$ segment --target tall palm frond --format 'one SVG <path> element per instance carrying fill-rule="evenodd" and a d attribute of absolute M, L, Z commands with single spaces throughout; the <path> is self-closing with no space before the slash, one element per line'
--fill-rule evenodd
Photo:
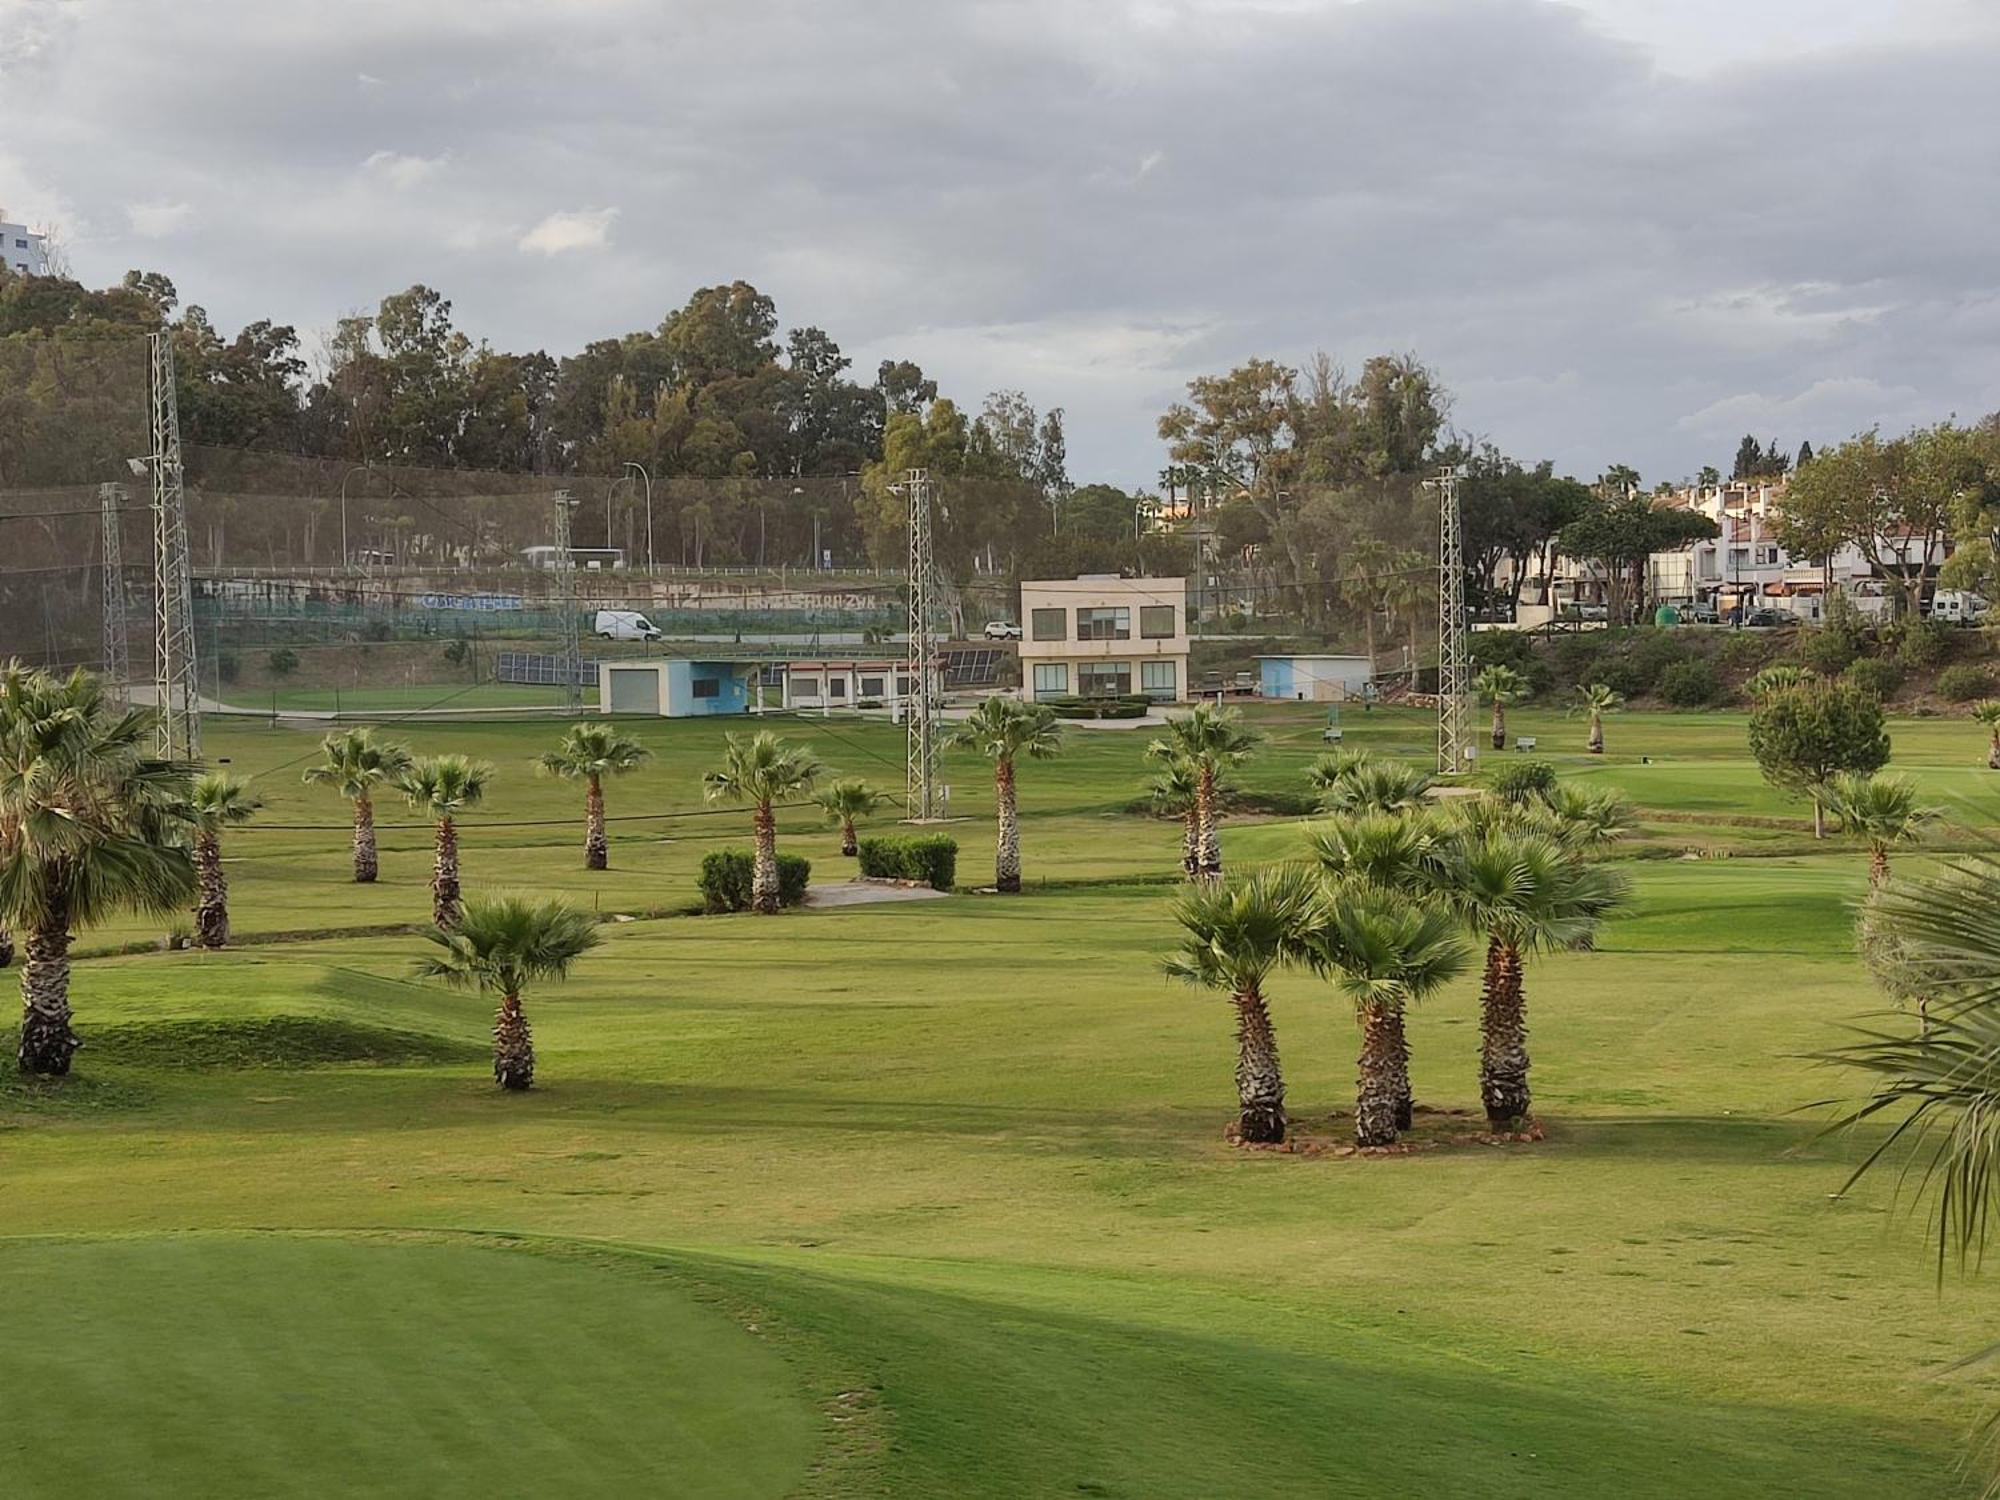
<path fill-rule="evenodd" d="M 1064 728 L 1048 705 L 1032 704 L 1000 695 L 992 695 L 952 728 L 943 742 L 947 748 L 969 748 L 995 764 L 1009 762 L 1021 756 L 1045 760 L 1060 753 Z"/>
<path fill-rule="evenodd" d="M 1321 806 L 1332 813 L 1397 812 L 1412 812 L 1427 805 L 1427 795 L 1435 779 L 1430 771 L 1399 760 L 1372 758 L 1349 768 L 1332 779 L 1320 795 Z"/>
<path fill-rule="evenodd" d="M 651 753 L 646 746 L 611 723 L 585 721 L 569 725 L 557 746 L 536 759 L 537 769 L 542 774 L 575 780 L 624 774 L 637 768 L 650 758 Z"/>
<path fill-rule="evenodd" d="M 703 776 L 704 796 L 709 802 L 767 805 L 809 792 L 825 769 L 807 748 L 790 745 L 771 731 L 760 731 L 746 739 L 732 733 L 726 736 L 723 763 Z"/>

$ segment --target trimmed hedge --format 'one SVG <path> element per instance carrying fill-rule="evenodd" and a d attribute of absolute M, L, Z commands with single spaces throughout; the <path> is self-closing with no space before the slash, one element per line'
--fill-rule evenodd
<path fill-rule="evenodd" d="M 921 881 L 940 891 L 950 891 L 954 886 L 958 845 L 953 838 L 939 834 L 905 836 L 889 835 L 865 837 L 858 841 L 859 870 L 864 877 Z"/>
<path fill-rule="evenodd" d="M 1039 700 L 1059 718 L 1075 720 L 1086 719 L 1122 719 L 1143 717 L 1153 705 L 1145 695 L 1129 695 L 1085 698 L 1073 695 Z"/>
<path fill-rule="evenodd" d="M 731 849 L 708 853 L 702 861 L 698 882 L 703 897 L 705 913 L 715 914 L 748 910 L 751 906 L 754 875 L 754 857 L 750 851 Z M 810 875 L 810 862 L 806 858 L 780 852 L 777 856 L 780 907 L 794 907 L 803 903 Z"/>

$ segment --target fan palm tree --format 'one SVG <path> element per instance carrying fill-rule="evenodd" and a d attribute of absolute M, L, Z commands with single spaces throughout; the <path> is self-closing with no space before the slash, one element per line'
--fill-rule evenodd
<path fill-rule="evenodd" d="M 412 807 L 425 811 L 434 822 L 434 863 L 431 887 L 434 925 L 448 931 L 456 926 L 462 910 L 456 816 L 482 801 L 494 772 L 491 764 L 456 754 L 414 758 L 403 771 L 396 784 Z"/>
<path fill-rule="evenodd" d="M 1880 888 L 1890 876 L 1889 854 L 1892 846 L 1920 841 L 1927 827 L 1940 817 L 1941 809 L 1919 803 L 1914 783 L 1902 776 L 1870 776 L 1838 772 L 1823 789 L 1827 808 L 1838 819 L 1843 831 L 1866 840 L 1870 851 L 1870 888 Z"/>
<path fill-rule="evenodd" d="M 1018 756 L 1048 760 L 1060 752 L 1063 732 L 1051 708 L 994 694 L 952 729 L 944 744 L 948 747 L 973 749 L 993 763 L 997 829 L 996 852 L 996 889 L 1004 893 L 1018 892 L 1022 886 L 1015 762 Z"/>
<path fill-rule="evenodd" d="M 379 861 L 374 822 L 373 796 L 379 787 L 394 784 L 411 763 L 408 750 L 400 744 L 377 740 L 373 728 L 363 727 L 329 733 L 321 742 L 322 762 L 303 771 L 302 779 L 306 784 L 331 786 L 353 803 L 353 878 L 356 883 L 373 883 L 378 877 Z"/>
<path fill-rule="evenodd" d="M 1435 559 L 1420 551 L 1407 550 L 1396 553 L 1391 560 L 1391 571 L 1381 579 L 1381 601 L 1392 616 L 1400 616 L 1408 626 L 1409 668 L 1414 675 L 1420 663 L 1420 632 L 1425 618 L 1435 619 L 1437 580 Z"/>
<path fill-rule="evenodd" d="M 856 820 L 869 815 L 892 802 L 891 797 L 870 787 L 862 779 L 850 778 L 833 782 L 818 792 L 813 800 L 822 810 L 829 825 L 839 825 L 841 832 L 841 854 L 854 858 L 858 852 Z"/>
<path fill-rule="evenodd" d="M 1301 956 L 1297 934 L 1316 893 L 1313 879 L 1299 867 L 1278 866 L 1232 881 L 1202 881 L 1185 891 L 1174 903 L 1173 915 L 1185 931 L 1179 949 L 1163 961 L 1166 973 L 1195 987 L 1228 994 L 1236 1014 L 1238 1051 L 1239 1139 L 1255 1143 L 1282 1143 L 1288 1130 L 1282 1070 L 1265 985 L 1270 975 L 1282 964 Z"/>
<path fill-rule="evenodd" d="M 1391 567 L 1393 555 L 1387 544 L 1375 538 L 1363 538 L 1350 546 L 1345 554 L 1339 587 L 1343 602 L 1360 613 L 1364 626 L 1369 675 L 1373 676 L 1376 653 L 1376 615 L 1383 605 L 1383 575 Z"/>
<path fill-rule="evenodd" d="M 1200 877 L 1199 777 L 1184 763 L 1170 762 L 1148 782 L 1149 799 L 1155 811 L 1163 815 L 1178 817 L 1182 824 L 1182 866 L 1184 878 L 1192 882 Z"/>
<path fill-rule="evenodd" d="M 196 882 L 186 843 L 191 770 L 184 764 L 153 759 L 154 710 L 119 711 L 106 699 L 99 680 L 80 672 L 62 679 L 15 663 L 0 671 L 0 916 L 24 932 L 23 1015 L 17 1059 L 23 1071 L 56 1077 L 67 1074 L 78 1043 L 71 1026 L 69 950 L 74 930 L 124 910 L 163 915 L 182 908 Z"/>
<path fill-rule="evenodd" d="M 1623 697 L 1601 682 L 1577 687 L 1578 698 L 1571 712 L 1587 714 L 1589 721 L 1587 752 L 1593 754 L 1604 754 L 1604 739 L 1603 720 L 1606 714 L 1616 711 L 1622 705 Z"/>
<path fill-rule="evenodd" d="M 1492 749 L 1504 751 L 1507 738 L 1506 707 L 1529 696 L 1529 684 L 1526 678 L 1512 667 L 1497 663 L 1486 667 L 1473 679 L 1472 688 L 1475 695 L 1491 702 L 1493 714 L 1491 733 Z"/>
<path fill-rule="evenodd" d="M 1525 1010 L 1524 959 L 1534 950 L 1578 947 L 1604 917 L 1624 902 L 1628 887 L 1622 876 L 1604 866 L 1583 864 L 1554 840 L 1541 835 L 1500 833 L 1482 837 L 1462 837 L 1444 848 L 1438 880 L 1439 895 L 1487 944 L 1482 996 L 1481 1093 L 1488 1119 L 1495 1129 L 1512 1129 L 1529 1115 L 1532 1103 Z"/>
<path fill-rule="evenodd" d="M 1432 994 L 1464 970 L 1469 953 L 1453 914 L 1433 902 L 1413 901 L 1406 894 L 1362 881 L 1325 886 L 1314 900 L 1300 936 L 1306 959 L 1321 974 L 1331 976 L 1353 1001 L 1362 1033 L 1357 1084 L 1355 1142 L 1363 1147 L 1389 1146 L 1410 1123 L 1409 1055 L 1403 1019 L 1409 1007 Z"/>
<path fill-rule="evenodd" d="M 609 723 L 585 721 L 570 725 L 556 748 L 543 754 L 537 761 L 538 773 L 573 781 L 582 780 L 586 787 L 585 869 L 600 871 L 608 869 L 608 844 L 602 779 L 631 771 L 650 758 L 647 747 Z"/>
<path fill-rule="evenodd" d="M 1615 788 L 1593 788 L 1560 782 L 1531 806 L 1533 825 L 1544 831 L 1565 849 L 1581 858 L 1600 854 L 1630 833 L 1637 825 L 1637 817 L 1628 799 Z"/>
<path fill-rule="evenodd" d="M 809 793 L 823 773 L 822 764 L 806 749 L 790 745 L 774 733 L 761 730 L 746 740 L 734 734 L 727 735 L 723 765 L 703 775 L 704 794 L 708 801 L 751 805 L 754 841 L 752 909 L 760 914 L 774 914 L 780 909 L 774 803 Z"/>
<path fill-rule="evenodd" d="M 1985 701 L 1973 708 L 1973 718 L 1989 729 L 1988 769 L 2000 770 L 2000 701 Z"/>
<path fill-rule="evenodd" d="M 12 932 L 4 924 L 0 924 L 0 968 L 11 967 L 15 954 L 15 943 Z"/>
<path fill-rule="evenodd" d="M 1342 747 L 1319 755 L 1308 766 L 1305 774 L 1309 788 L 1318 793 L 1326 792 L 1351 772 L 1374 761 L 1375 755 L 1366 749 Z"/>
<path fill-rule="evenodd" d="M 1236 710 L 1203 705 L 1194 706 L 1187 714 L 1169 720 L 1164 734 L 1147 745 L 1147 758 L 1165 763 L 1184 762 L 1196 778 L 1200 857 L 1199 873 L 1202 879 L 1220 879 L 1222 870 L 1219 835 L 1220 808 L 1219 789 L 1222 772 L 1248 759 L 1260 737 L 1242 723 Z"/>
<path fill-rule="evenodd" d="M 1807 685 L 1817 680 L 1816 675 L 1806 668 L 1792 663 L 1776 663 L 1764 668 L 1748 680 L 1744 688 L 1755 699 L 1762 700 L 1792 689 Z"/>
<path fill-rule="evenodd" d="M 227 882 L 221 859 L 220 839 L 225 829 L 247 822 L 261 806 L 245 781 L 226 773 L 212 772 L 201 775 L 193 784 L 190 805 L 195 843 L 195 860 L 200 892 L 195 913 L 195 937 L 200 946 L 213 949 L 226 946 L 230 935 Z"/>
<path fill-rule="evenodd" d="M 533 902 L 517 895 L 475 899 L 465 905 L 455 927 L 432 926 L 423 935 L 441 951 L 418 959 L 418 973 L 454 984 L 500 995 L 494 1026 L 494 1077 L 502 1088 L 519 1091 L 531 1087 L 536 1066 L 531 1031 L 522 1008 L 522 991 L 529 981 L 564 979 L 579 956 L 597 946 L 601 939 L 594 918 L 559 901 Z"/>
<path fill-rule="evenodd" d="M 1321 806 L 1329 812 L 1355 814 L 1368 812 L 1407 813 L 1424 807 L 1435 777 L 1428 771 L 1399 760 L 1372 758 L 1354 765 L 1332 778 L 1320 795 Z"/>

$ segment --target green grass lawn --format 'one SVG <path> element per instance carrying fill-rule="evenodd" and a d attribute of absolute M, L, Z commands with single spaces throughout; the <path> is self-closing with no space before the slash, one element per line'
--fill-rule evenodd
<path fill-rule="evenodd" d="M 525 1097 L 491 1087 L 483 1003 L 412 979 L 409 935 L 317 936 L 424 916 L 427 832 L 388 829 L 381 885 L 346 885 L 345 804 L 296 782 L 311 734 L 218 726 L 208 748 L 257 780 L 269 806 L 229 847 L 238 929 L 301 935 L 227 953 L 96 957 L 77 965 L 78 1073 L 55 1089 L 0 1075 L 0 1273 L 12 1276 L 17 1332 L 0 1343 L 0 1386 L 34 1406 L 0 1441 L 9 1494 L 516 1492 L 843 1496 L 1721 1497 L 1950 1495 L 1966 1424 L 2000 1394 L 1992 1375 L 1931 1379 L 1938 1366 L 1990 1340 L 2000 1300 L 1982 1283 L 1937 1285 L 1920 1231 L 1881 1182 L 1834 1197 L 1865 1141 L 1821 1138 L 1804 1104 L 1852 1085 L 1802 1058 L 1876 1003 L 1846 937 L 1864 857 L 1759 822 L 1802 815 L 1759 783 L 1732 715 L 1620 715 L 1605 759 L 1582 757 L 1580 723 L 1517 715 L 1566 772 L 1618 782 L 1654 814 L 1640 842 L 1652 853 L 1703 840 L 1731 858 L 1634 860 L 1635 908 L 1590 952 L 1538 960 L 1528 978 L 1542 1144 L 1451 1144 L 1470 1122 L 1442 1112 L 1419 1135 L 1447 1143 L 1399 1157 L 1245 1154 L 1224 1145 L 1234 1055 L 1226 1009 L 1159 976 L 1178 828 L 1130 816 L 1144 735 L 1078 732 L 1064 759 L 1021 769 L 1028 893 L 784 916 L 645 920 L 614 926 L 567 986 L 530 993 L 541 1071 Z M 530 773 L 555 724 L 408 725 L 414 744 L 482 753 L 502 768 L 491 804 L 465 828 L 468 886 L 555 891 L 614 912 L 684 905 L 701 852 L 747 835 L 743 815 L 705 816 L 697 787 L 721 728 L 645 722 L 657 762 L 610 792 L 615 844 L 608 876 L 581 870 L 578 793 Z M 1338 1143 L 1352 1098 L 1356 1028 L 1330 987 L 1290 975 L 1272 986 L 1294 1117 L 1305 1136 Z M 1438 1112 L 1476 1107 L 1477 981 L 1467 978 L 1411 1019 L 1419 1103 Z M 1970 828 L 1990 823 L 1978 729 L 1930 720 L 1895 725 L 1896 760 Z M 812 720 L 791 727 L 840 770 L 898 783 L 901 743 L 888 726 Z M 1315 715 L 1260 709 L 1271 747 L 1240 779 L 1256 790 L 1293 788 L 1319 742 Z M 965 882 L 990 869 L 989 792 L 978 766 L 951 762 Z M 1297 853 L 1296 820 L 1232 824 L 1224 848 L 1238 864 Z M 1347 743 L 1423 752 L 1422 717 L 1349 714 Z M 800 810 L 782 828 L 823 878 L 844 876 L 833 838 Z M 83 939 L 96 947 L 158 929 L 133 922 Z"/>

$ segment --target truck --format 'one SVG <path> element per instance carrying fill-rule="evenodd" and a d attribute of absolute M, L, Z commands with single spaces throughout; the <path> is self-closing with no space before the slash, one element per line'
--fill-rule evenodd
<path fill-rule="evenodd" d="M 606 640 L 629 641 L 652 641 L 661 638 L 662 631 L 652 624 L 642 612 L 630 610 L 598 610 L 595 615 L 593 630 L 596 635 Z"/>
<path fill-rule="evenodd" d="M 1940 590 L 1933 596 L 1928 616 L 1935 621 L 1952 624 L 1972 624 L 1983 620 L 1991 610 L 1989 601 L 1976 593 L 1960 590 Z"/>

